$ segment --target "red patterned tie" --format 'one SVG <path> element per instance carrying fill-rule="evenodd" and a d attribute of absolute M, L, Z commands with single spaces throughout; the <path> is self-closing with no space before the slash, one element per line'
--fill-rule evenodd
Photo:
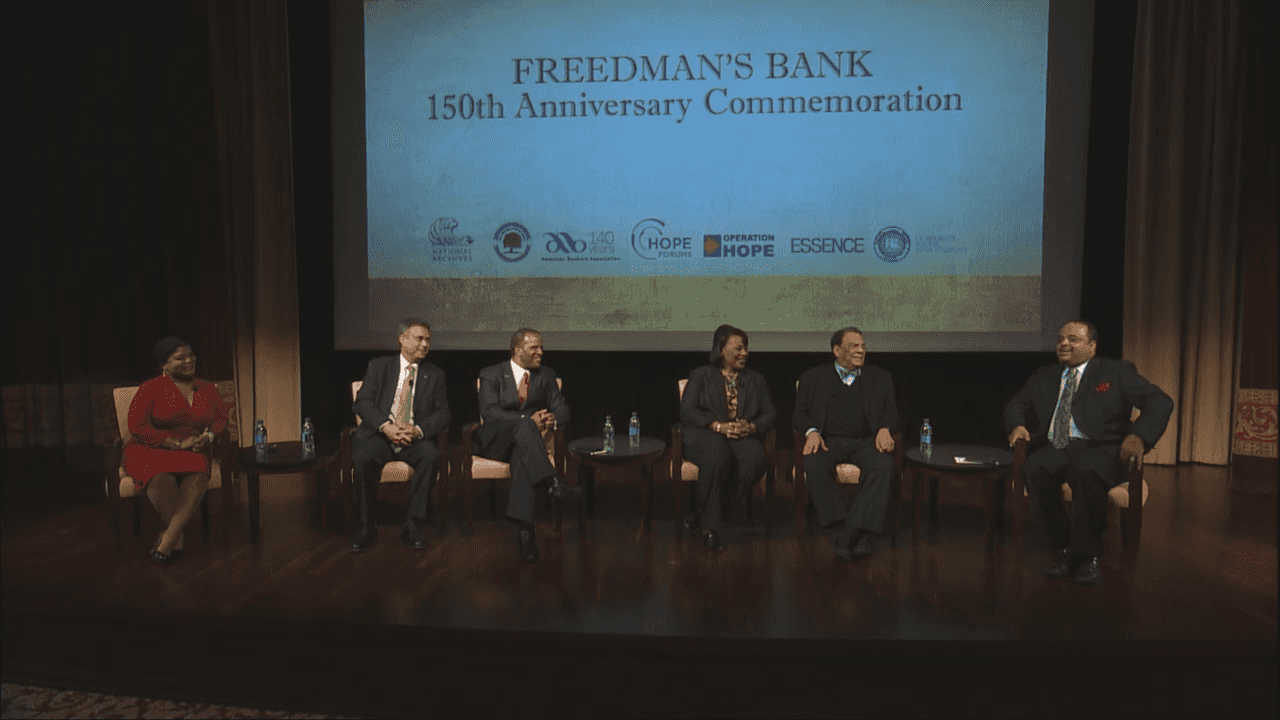
<path fill-rule="evenodd" d="M 518 400 L 519 404 L 523 406 L 527 400 L 529 387 L 529 377 L 530 373 L 525 372 L 522 376 L 517 388 Z"/>

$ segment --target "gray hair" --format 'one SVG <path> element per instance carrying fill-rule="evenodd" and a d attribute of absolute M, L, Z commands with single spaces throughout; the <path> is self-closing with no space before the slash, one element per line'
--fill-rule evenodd
<path fill-rule="evenodd" d="M 418 326 L 423 326 L 429 333 L 431 330 L 429 323 L 422 319 L 414 317 L 410 317 L 402 320 L 398 326 L 398 335 L 402 335 L 408 331 L 411 327 Z"/>

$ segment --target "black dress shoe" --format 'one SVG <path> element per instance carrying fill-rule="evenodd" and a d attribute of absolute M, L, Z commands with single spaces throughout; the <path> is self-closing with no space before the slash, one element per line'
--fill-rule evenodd
<path fill-rule="evenodd" d="M 836 555 L 841 559 L 847 562 L 852 562 L 869 556 L 873 554 L 873 550 L 871 544 L 871 533 L 859 532 L 853 542 L 848 546 L 843 548 L 837 547 L 835 550 Z"/>
<path fill-rule="evenodd" d="M 150 552 L 150 559 L 160 565 L 166 565 L 174 559 L 172 553 L 165 553 L 154 548 Z"/>
<path fill-rule="evenodd" d="M 539 552 L 536 540 L 536 535 L 532 525 L 525 527 L 521 527 L 516 530 L 516 537 L 520 558 L 526 562 L 533 563 L 537 562 L 539 558 Z"/>
<path fill-rule="evenodd" d="M 1098 585 L 1101 581 L 1101 572 L 1097 557 L 1090 557 L 1082 562 L 1075 572 L 1074 578 L 1075 582 L 1085 585 Z"/>
<path fill-rule="evenodd" d="M 582 489 L 575 486 L 570 486 L 562 482 L 557 478 L 553 477 L 550 482 L 547 492 L 553 498 L 557 500 L 576 500 L 582 495 Z"/>
<path fill-rule="evenodd" d="M 1069 549 L 1060 549 L 1056 554 L 1054 564 L 1047 568 L 1045 572 L 1046 576 L 1053 578 L 1060 578 L 1070 576 L 1072 572 L 1071 565 L 1071 557 Z"/>
<path fill-rule="evenodd" d="M 359 553 L 364 551 L 371 547 L 376 536 L 376 529 L 366 528 L 357 529 L 350 544 L 350 550 L 354 553 Z"/>
<path fill-rule="evenodd" d="M 723 551 L 724 547 L 716 531 L 711 530 L 703 533 L 703 544 L 706 549 L 716 551 Z"/>
<path fill-rule="evenodd" d="M 691 512 L 684 517 L 683 521 L 683 525 L 686 530 L 691 532 L 697 530 L 700 518 L 698 512 Z"/>
<path fill-rule="evenodd" d="M 415 522 L 410 521 L 403 530 L 401 536 L 401 541 L 416 550 L 424 550 L 427 546 L 427 540 L 421 533 Z"/>

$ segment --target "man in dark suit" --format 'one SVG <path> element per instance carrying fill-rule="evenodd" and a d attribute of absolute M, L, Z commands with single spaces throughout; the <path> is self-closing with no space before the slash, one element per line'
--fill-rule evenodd
<path fill-rule="evenodd" d="M 554 370 L 542 366 L 543 348 L 541 334 L 536 330 L 521 328 L 512 335 L 510 360 L 480 370 L 479 408 L 482 424 L 477 433 L 477 454 L 483 457 L 510 463 L 512 482 L 506 514 L 517 526 L 516 536 L 520 557 L 529 562 L 536 562 L 538 554 L 533 518 L 535 490 L 542 488 L 557 500 L 574 499 L 581 490 L 561 483 L 548 458 L 544 437 L 558 425 L 568 424 L 570 416 L 569 407 L 559 389 Z"/>
<path fill-rule="evenodd" d="M 1060 329 L 1057 351 L 1059 363 L 1039 368 L 1003 410 L 1010 446 L 1020 439 L 1029 441 L 1033 449 L 1022 468 L 1032 505 L 1043 520 L 1057 556 L 1046 575 L 1065 578 L 1074 572 L 1076 582 L 1093 586 L 1102 580 L 1098 561 L 1106 519 L 1108 490 L 1124 480 L 1128 464 L 1140 460 L 1164 432 L 1173 409 L 1172 399 L 1144 378 L 1126 361 L 1096 357 L 1096 328 L 1086 321 L 1071 321 Z M 1072 488 L 1073 510 L 1070 520 L 1065 513 L 1060 485 L 1065 481 Z M 1133 407 L 1141 409 L 1139 420 L 1129 423 Z M 1037 427 L 1034 437 L 1027 427 Z"/>
<path fill-rule="evenodd" d="M 854 326 L 835 331 L 830 342 L 835 360 L 807 371 L 799 380 L 792 427 L 806 436 L 802 461 L 820 528 L 842 527 L 834 542 L 836 554 L 847 562 L 872 554 L 871 537 L 882 533 L 892 484 L 894 442 L 891 431 L 899 424 L 892 378 L 886 370 L 865 363 L 866 349 L 864 334 Z M 846 510 L 836 478 L 837 464 L 852 463 L 860 469 L 859 491 L 853 504 Z"/>
<path fill-rule="evenodd" d="M 401 536 L 402 541 L 416 549 L 424 549 L 427 543 L 418 526 L 425 519 L 432 476 L 440 458 L 435 435 L 447 428 L 451 417 L 447 402 L 444 371 L 425 360 L 430 348 L 430 327 L 424 320 L 409 318 L 399 326 L 399 355 L 376 358 L 369 363 L 363 383 L 354 403 L 354 411 L 362 421 L 353 438 L 354 483 L 360 506 L 360 521 L 351 545 L 352 552 L 361 552 L 371 545 L 377 534 L 374 506 L 382 467 L 394 459 L 414 467 L 409 490 L 409 509 Z"/>

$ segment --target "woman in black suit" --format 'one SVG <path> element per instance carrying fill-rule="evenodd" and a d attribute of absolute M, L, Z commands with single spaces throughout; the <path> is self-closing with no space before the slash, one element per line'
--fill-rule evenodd
<path fill-rule="evenodd" d="M 763 374 L 747 369 L 748 337 L 743 330 L 723 324 L 715 332 L 709 358 L 710 364 L 691 371 L 681 402 L 681 410 L 686 458 L 698 466 L 697 506 L 684 520 L 687 529 L 700 528 L 707 549 L 723 550 L 718 534 L 721 495 L 726 485 L 736 488 L 735 498 L 743 500 L 765 472 L 765 452 L 760 437 L 774 426 L 775 413 Z"/>

